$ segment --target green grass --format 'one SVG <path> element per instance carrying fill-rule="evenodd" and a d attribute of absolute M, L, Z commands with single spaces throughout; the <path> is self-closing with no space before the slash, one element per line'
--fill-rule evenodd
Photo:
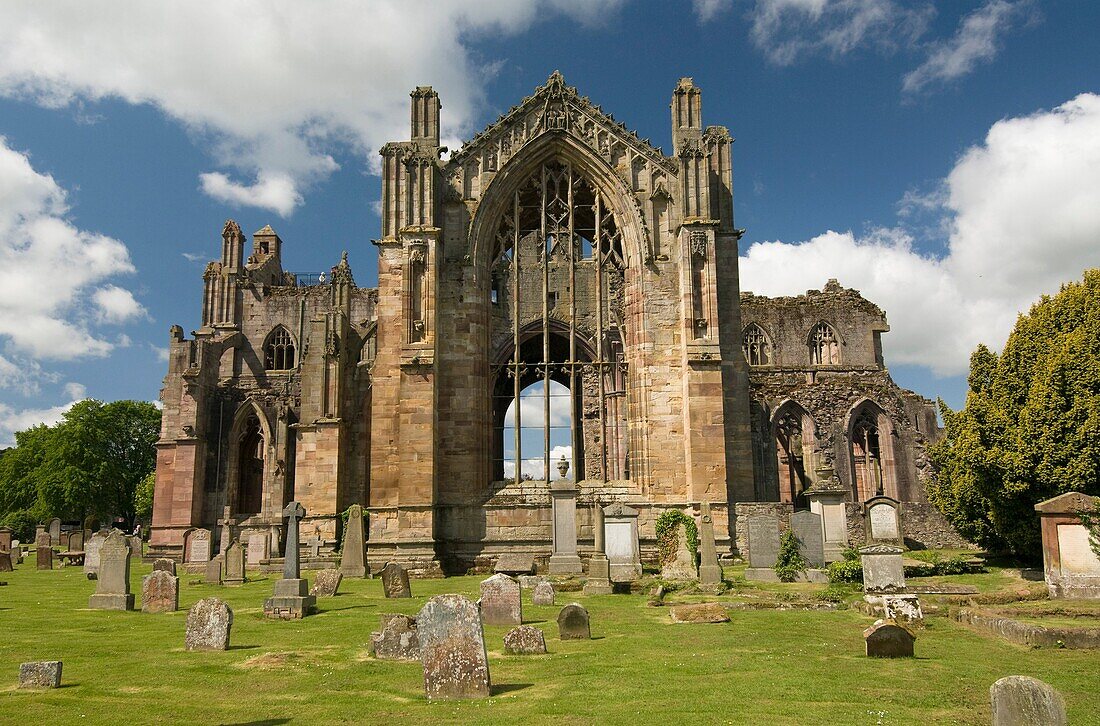
<path fill-rule="evenodd" d="M 872 620 L 852 610 L 733 612 L 731 623 L 718 625 L 672 625 L 665 608 L 647 607 L 645 595 L 585 597 L 579 593 L 559 593 L 559 605 L 577 599 L 591 611 L 592 641 L 558 641 L 554 608 L 524 604 L 525 620 L 546 630 L 549 655 L 526 657 L 502 655 L 503 626 L 485 628 L 495 695 L 486 701 L 431 704 L 423 698 L 420 664 L 375 661 L 365 654 L 368 637 L 383 612 L 416 613 L 428 596 L 453 591 L 476 597 L 480 577 L 413 582 L 416 599 L 386 601 L 379 580 L 344 580 L 340 596 L 320 601 L 320 613 L 299 622 L 265 621 L 260 610 L 274 583 L 270 577 L 235 588 L 188 584 L 200 576 L 181 574 L 181 606 L 185 609 L 201 597 L 216 595 L 228 601 L 235 612 L 231 651 L 190 653 L 183 649 L 185 611 L 160 615 L 86 610 L 93 587 L 76 567 L 38 573 L 31 562 L 0 577 L 10 583 L 0 591 L 0 722 L 39 723 L 469 723 L 636 724 L 640 722 L 766 724 L 988 724 L 988 687 L 1001 676 L 1024 673 L 1049 682 L 1067 696 L 1071 723 L 1088 723 L 1100 710 L 1100 659 L 1094 651 L 1030 650 L 987 637 L 938 617 L 918 636 L 916 660 L 880 660 L 864 658 L 861 632 Z M 63 659 L 63 688 L 39 693 L 15 689 L 20 661 Z M 132 573 L 135 593 L 149 566 L 138 564 Z"/>

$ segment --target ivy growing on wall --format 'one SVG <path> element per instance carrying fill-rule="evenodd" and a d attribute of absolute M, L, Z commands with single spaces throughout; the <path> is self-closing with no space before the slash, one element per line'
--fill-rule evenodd
<path fill-rule="evenodd" d="M 697 560 L 698 546 L 698 530 L 694 519 L 679 510 L 665 510 L 657 519 L 655 525 L 659 554 L 659 560 L 662 564 L 675 559 L 677 544 L 677 529 L 680 524 L 684 526 L 688 548 L 693 558 Z"/>

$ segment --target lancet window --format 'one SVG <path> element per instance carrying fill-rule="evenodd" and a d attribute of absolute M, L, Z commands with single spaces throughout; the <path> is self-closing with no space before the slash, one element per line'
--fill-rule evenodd
<path fill-rule="evenodd" d="M 809 340 L 810 365 L 837 365 L 841 363 L 839 342 L 833 328 L 828 323 L 820 323 L 811 332 Z"/>
<path fill-rule="evenodd" d="M 759 325 L 752 323 L 743 330 L 742 341 L 742 347 L 745 358 L 750 366 L 770 365 L 772 361 L 772 350 L 770 340 L 766 333 Z"/>
<path fill-rule="evenodd" d="M 264 366 L 266 370 L 273 371 L 289 370 L 295 368 L 295 347 L 292 337 L 285 327 L 279 326 L 269 335 L 264 347 Z"/>

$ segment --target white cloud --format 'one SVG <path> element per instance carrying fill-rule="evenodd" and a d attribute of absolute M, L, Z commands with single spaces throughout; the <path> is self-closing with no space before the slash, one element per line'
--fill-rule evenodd
<path fill-rule="evenodd" d="M 188 261 L 194 263 L 200 262 L 208 259 L 208 255 L 201 253 L 194 253 L 184 252 L 180 254 Z"/>
<path fill-rule="evenodd" d="M 536 458 L 524 458 L 521 463 L 521 472 L 524 477 L 533 480 L 545 480 L 545 460 L 541 455 Z M 573 473 L 572 462 L 572 446 L 553 446 L 550 455 L 551 475 L 553 479 L 559 478 L 556 466 L 562 456 L 572 464 L 568 476 Z M 504 465 L 504 478 L 513 478 L 515 470 L 515 462 L 505 460 Z"/>
<path fill-rule="evenodd" d="M 15 441 L 14 434 L 40 424 L 53 425 L 60 421 L 63 414 L 69 410 L 80 399 L 77 399 L 63 405 L 41 409 L 16 409 L 0 401 L 0 448 L 14 447 Z"/>
<path fill-rule="evenodd" d="M 64 390 L 67 396 L 76 401 L 82 400 L 86 398 L 86 387 L 82 384 L 75 382 L 69 382 L 64 385 Z"/>
<path fill-rule="evenodd" d="M 377 168 L 376 150 L 387 141 L 408 138 L 408 92 L 418 85 L 434 85 L 446 109 L 442 119 L 444 139 L 466 136 L 485 103 L 484 82 L 497 66 L 474 58 L 466 44 L 478 36 L 515 34 L 556 12 L 591 26 L 605 21 L 623 0 L 546 0 L 521 3 L 508 0 L 468 0 L 440 3 L 427 0 L 379 0 L 368 3 L 328 0 L 305 2 L 236 3 L 208 0 L 164 4 L 130 0 L 94 4 L 71 0 L 51 3 L 0 3 L 0 95 L 28 99 L 47 107 L 68 107 L 107 98 L 154 106 L 189 129 L 221 167 L 201 176 L 202 189 L 221 201 L 270 209 L 285 216 L 302 201 L 303 191 L 335 170 L 334 152 L 347 148 Z"/>
<path fill-rule="evenodd" d="M 108 285 L 96 290 L 92 295 L 92 299 L 98 309 L 98 316 L 101 321 L 114 324 L 120 324 L 136 318 L 146 317 L 146 313 L 143 307 L 139 304 L 130 291 L 115 285 Z"/>
<path fill-rule="evenodd" d="M 149 344 L 150 349 L 154 352 L 157 357 L 158 361 L 166 363 L 169 359 L 170 353 L 168 347 L 162 347 L 151 344 Z"/>
<path fill-rule="evenodd" d="M 0 389 L 10 389 L 15 390 L 26 396 L 33 396 L 40 393 L 40 383 L 55 383 L 61 378 L 58 374 L 43 370 L 38 362 L 21 357 L 10 358 L 0 355 Z"/>
<path fill-rule="evenodd" d="M 134 271 L 127 248 L 118 240 L 79 229 L 69 222 L 65 193 L 51 176 L 34 171 L 26 155 L 10 148 L 4 138 L 0 136 L 0 339 L 7 339 L 16 351 L 37 359 L 70 360 L 86 356 L 104 356 L 112 350 L 113 344 L 92 332 L 85 303 L 94 288 L 113 276 Z M 105 297 L 118 302 L 119 294 L 107 292 Z"/>
<path fill-rule="evenodd" d="M 520 421 L 522 429 L 535 428 L 542 429 L 545 416 L 545 400 L 541 383 L 526 388 L 520 395 Z M 550 414 L 549 418 L 551 427 L 567 427 L 571 423 L 570 393 L 567 387 L 555 381 L 550 381 Z M 514 401 L 507 409 L 504 422 L 504 427 L 515 427 L 515 406 Z"/>
<path fill-rule="evenodd" d="M 708 22 L 718 15 L 728 10 L 732 5 L 732 0 L 692 0 L 693 9 L 699 22 L 704 23 Z"/>
<path fill-rule="evenodd" d="M 947 41 L 934 44 L 926 60 L 919 66 L 905 75 L 903 81 L 903 90 L 908 93 L 920 91 L 931 84 L 951 81 L 968 74 L 980 63 L 994 60 L 999 50 L 999 40 L 1025 12 L 1030 4 L 1030 0 L 1009 1 L 1005 0 L 991 0 L 962 19 L 954 37 Z"/>
<path fill-rule="evenodd" d="M 753 244 L 740 262 L 743 288 L 765 295 L 796 294 L 834 277 L 886 309 L 893 331 L 883 338 L 888 363 L 925 365 L 941 376 L 966 372 L 969 354 L 980 341 L 998 350 L 1005 341 L 1018 312 L 1025 312 L 1043 293 L 1055 293 L 1063 282 L 1080 278 L 1083 270 L 1100 264 L 1100 96 L 1086 92 L 1052 110 L 996 122 L 982 143 L 967 150 L 945 179 L 939 193 L 921 198 L 926 207 L 938 204 L 949 234 L 944 255 L 923 254 L 914 249 L 912 233 L 904 228 L 878 229 L 861 236 L 830 231 L 802 243 L 768 242 Z"/>
<path fill-rule="evenodd" d="M 750 14 L 750 36 L 754 44 L 776 65 L 791 65 L 803 56 L 821 53 L 837 56 L 845 55 L 862 45 L 873 45 L 882 49 L 893 49 L 898 43 L 910 44 L 923 34 L 935 10 L 928 2 L 904 3 L 893 0 L 757 0 Z"/>

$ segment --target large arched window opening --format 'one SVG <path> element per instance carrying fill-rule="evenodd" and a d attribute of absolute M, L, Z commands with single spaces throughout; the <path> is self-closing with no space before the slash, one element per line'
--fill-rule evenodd
<path fill-rule="evenodd" d="M 258 416 L 250 413 L 241 432 L 238 442 L 238 452 L 237 513 L 244 515 L 258 514 L 261 510 L 264 476 L 265 444 L 263 431 Z"/>
<path fill-rule="evenodd" d="M 624 361 L 625 267 L 620 230 L 614 215 L 596 187 L 568 161 L 542 163 L 515 191 L 497 226 L 489 294 L 497 363 L 494 367 L 494 442 L 491 448 L 494 480 L 512 480 L 517 476 L 557 478 L 557 463 L 568 439 L 572 458 L 567 478 L 612 480 L 629 478 L 626 424 L 626 365 Z M 557 427 L 561 410 L 569 411 L 568 432 Z M 542 432 L 542 444 L 524 443 L 537 436 L 534 431 Z M 541 456 L 541 466 L 530 461 Z"/>
<path fill-rule="evenodd" d="M 745 328 L 742 335 L 742 348 L 744 356 L 750 366 L 772 365 L 772 348 L 770 340 L 764 329 L 756 323 L 752 323 Z"/>
<path fill-rule="evenodd" d="M 818 324 L 811 332 L 809 340 L 810 365 L 839 365 L 841 361 L 839 341 L 833 328 L 828 324 L 823 322 Z"/>
<path fill-rule="evenodd" d="M 273 371 L 292 370 L 295 366 L 295 346 L 289 331 L 281 325 L 275 328 L 268 336 L 264 346 L 264 370 Z"/>
<path fill-rule="evenodd" d="M 816 443 L 815 427 L 812 417 L 797 403 L 789 402 L 778 410 L 773 423 L 773 430 L 777 463 L 779 497 L 781 502 L 790 503 L 797 509 L 809 508 L 804 492 L 811 487 Z"/>
<path fill-rule="evenodd" d="M 895 469 L 892 426 L 882 409 L 872 402 L 865 402 L 853 411 L 849 428 L 849 444 L 852 473 L 852 492 L 857 502 L 862 502 L 872 497 L 884 494 L 898 499 Z"/>

